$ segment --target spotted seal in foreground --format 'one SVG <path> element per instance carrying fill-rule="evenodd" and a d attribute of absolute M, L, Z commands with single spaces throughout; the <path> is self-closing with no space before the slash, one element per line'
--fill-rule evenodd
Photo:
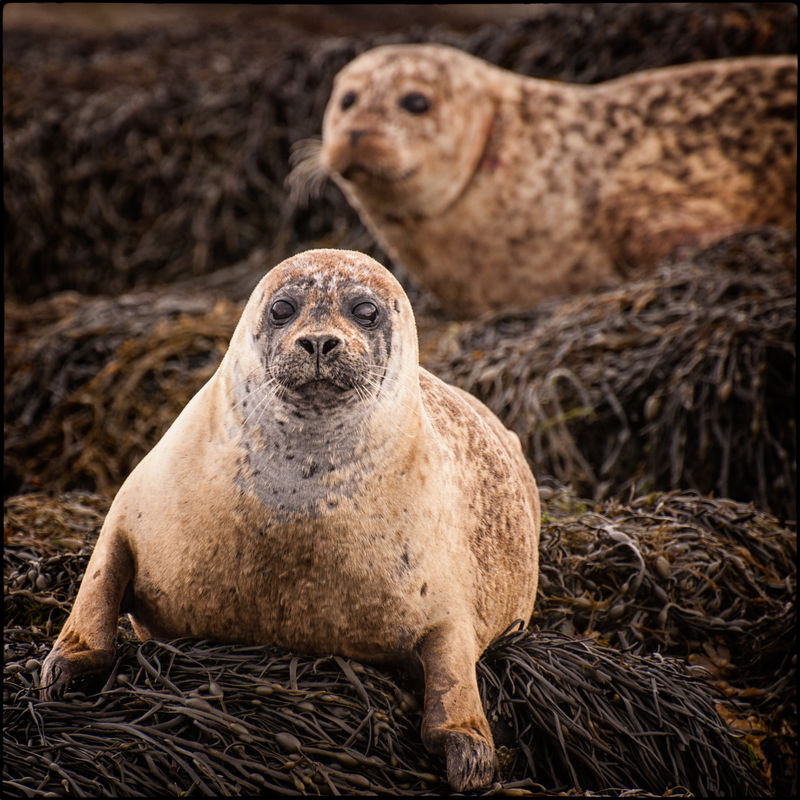
<path fill-rule="evenodd" d="M 382 247 L 439 297 L 445 310 L 458 318 L 492 310 L 532 307 L 548 295 L 571 293 L 613 281 L 635 269 L 650 267 L 680 244 L 702 246 L 750 224 L 795 227 L 797 60 L 794 56 L 763 56 L 700 62 L 645 71 L 591 86 L 536 79 L 506 71 L 448 45 L 384 45 L 360 55 L 338 73 L 324 117 L 322 145 L 299 162 L 296 174 L 318 179 L 320 168 L 334 179 Z"/>
<path fill-rule="evenodd" d="M 446 755 L 448 780 L 458 791 L 488 784 L 493 776 L 494 744 L 477 688 L 475 663 L 489 642 L 517 619 L 529 619 L 537 588 L 540 508 L 537 488 L 518 441 L 483 404 L 461 390 L 444 383 L 419 366 L 414 315 L 402 288 L 386 269 L 362 253 L 317 249 L 287 259 L 268 273 L 254 290 L 217 372 L 191 400 L 168 431 L 125 481 L 111 506 L 70 615 L 42 669 L 43 695 L 57 697 L 76 674 L 108 670 L 112 664 L 119 611 L 128 611 L 140 638 L 191 636 L 249 643 L 273 643 L 309 654 L 331 652 L 378 664 L 421 662 L 426 687 L 422 737 L 428 749 Z"/>

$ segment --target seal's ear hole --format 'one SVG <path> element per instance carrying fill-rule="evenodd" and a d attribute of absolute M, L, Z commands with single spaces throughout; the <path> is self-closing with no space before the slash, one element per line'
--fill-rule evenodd
<path fill-rule="evenodd" d="M 414 114 L 425 114 L 429 109 L 430 105 L 426 96 L 419 92 L 411 92 L 400 98 L 399 105 L 405 110 Z"/>
<path fill-rule="evenodd" d="M 293 304 L 286 300 L 277 300 L 272 306 L 270 310 L 270 316 L 274 324 L 279 325 L 286 324 L 295 313 L 295 308 Z"/>
<path fill-rule="evenodd" d="M 364 327 L 370 327 L 375 324 L 378 316 L 378 309 L 372 302 L 360 302 L 353 308 L 352 313 L 356 320 Z"/>
<path fill-rule="evenodd" d="M 352 91 L 347 91 L 342 97 L 340 103 L 340 107 L 342 111 L 346 110 L 356 103 L 357 97 L 356 93 Z"/>

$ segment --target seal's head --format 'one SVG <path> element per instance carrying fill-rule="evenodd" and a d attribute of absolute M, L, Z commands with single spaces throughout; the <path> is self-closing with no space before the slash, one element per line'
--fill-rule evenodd
<path fill-rule="evenodd" d="M 265 384 L 280 404 L 319 414 L 345 409 L 352 416 L 354 407 L 390 402 L 401 379 L 408 385 L 407 375 L 415 376 L 418 353 L 413 311 L 403 289 L 387 269 L 362 253 L 343 250 L 310 250 L 287 259 L 271 270 L 254 290 L 235 333 L 230 351 L 236 353 L 237 395 L 247 391 L 249 381 Z M 403 367 L 411 362 L 412 370 Z"/>
<path fill-rule="evenodd" d="M 439 45 L 402 45 L 379 47 L 362 54 L 337 74 L 323 122 L 322 166 L 352 200 L 378 212 L 399 216 L 432 216 L 442 212 L 455 201 L 469 181 L 483 153 L 495 107 L 486 77 L 492 67 L 461 51 Z"/>

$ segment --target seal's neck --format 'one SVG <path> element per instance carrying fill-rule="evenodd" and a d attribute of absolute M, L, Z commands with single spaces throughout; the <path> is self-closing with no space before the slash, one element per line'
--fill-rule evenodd
<path fill-rule="evenodd" d="M 249 389 L 237 380 L 235 424 L 231 432 L 240 454 L 237 483 L 277 513 L 307 512 L 311 509 L 335 507 L 339 499 L 358 494 L 374 475 L 385 474 L 388 465 L 405 459 L 406 453 L 416 451 L 416 441 L 421 429 L 419 387 L 399 383 L 396 378 L 387 375 L 377 396 L 366 398 L 354 392 L 337 403 L 317 401 L 313 396 L 299 403 L 296 398 L 282 397 L 272 386 L 252 384 Z"/>

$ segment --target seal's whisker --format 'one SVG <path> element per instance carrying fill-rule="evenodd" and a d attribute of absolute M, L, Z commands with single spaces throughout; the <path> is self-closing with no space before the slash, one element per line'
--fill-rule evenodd
<path fill-rule="evenodd" d="M 388 414 L 384 419 L 387 423 L 391 425 L 393 430 L 400 435 L 408 438 L 412 438 L 414 434 L 407 430 L 397 418 Z M 411 415 L 417 414 L 415 409 L 404 401 L 397 401 L 401 407 Z M 368 385 L 375 386 L 378 390 L 382 386 L 373 380 L 372 381 L 368 375 L 364 375 L 364 382 Z M 365 394 L 362 399 L 367 403 L 370 398 Z M 359 395 L 363 391 L 363 387 L 358 387 Z"/>
<path fill-rule="evenodd" d="M 232 409 L 238 411 L 248 408 L 249 404 L 259 401 L 266 388 L 260 384 L 254 390 L 237 399 L 231 406 Z"/>
<path fill-rule="evenodd" d="M 329 176 L 323 168 L 320 159 L 322 141 L 320 137 L 311 137 L 296 141 L 292 144 L 289 159 L 291 169 L 284 182 L 284 186 L 289 190 L 289 204 L 293 209 L 306 206 L 309 200 L 318 198 Z"/>
<path fill-rule="evenodd" d="M 368 372 L 363 375 L 364 382 L 372 386 L 379 391 L 384 388 L 389 389 L 396 388 L 400 383 L 398 378 L 385 375 L 385 373 L 376 376 L 373 372 Z M 414 408 L 403 400 L 393 397 L 393 400 L 398 403 L 401 407 L 414 414 Z"/>
<path fill-rule="evenodd" d="M 255 383 L 255 388 L 252 392 L 248 389 L 245 393 L 232 403 L 232 408 L 238 410 L 240 406 L 245 408 L 247 403 L 251 401 L 261 393 L 270 382 L 270 375 L 265 381 L 263 377 L 263 370 L 260 368 L 255 368 L 242 378 L 238 379 L 237 385 L 247 387 L 250 382 Z"/>
<path fill-rule="evenodd" d="M 252 415 L 260 410 L 268 407 L 268 402 L 272 396 L 270 392 L 265 392 L 258 402 L 253 407 L 247 415 L 242 421 L 242 425 L 247 425 Z M 260 415 L 257 421 L 260 424 Z"/>
<path fill-rule="evenodd" d="M 279 386 L 278 382 L 273 378 L 269 377 L 267 381 L 262 384 L 259 388 L 263 394 L 256 402 L 251 410 L 243 420 L 242 424 L 245 425 L 253 414 L 261 408 L 262 412 L 257 421 L 257 424 L 260 424 L 264 409 L 268 408 L 268 401 L 273 398 L 279 397 L 279 392 L 274 390 L 273 386 Z"/>
<path fill-rule="evenodd" d="M 259 402 L 260 399 L 266 388 L 261 381 L 253 391 L 249 391 L 239 398 L 232 404 L 231 409 L 239 411 L 248 407 L 248 404 Z"/>

